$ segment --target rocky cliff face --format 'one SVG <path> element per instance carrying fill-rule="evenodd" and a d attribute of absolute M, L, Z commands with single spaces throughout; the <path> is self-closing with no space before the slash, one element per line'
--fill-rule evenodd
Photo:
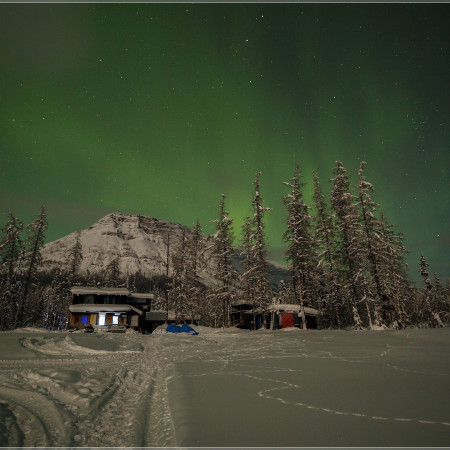
<path fill-rule="evenodd" d="M 152 276 L 165 273 L 166 267 L 167 248 L 168 236 L 170 240 L 170 248 L 172 252 L 181 238 L 184 229 L 187 234 L 191 230 L 183 225 L 145 216 L 111 213 L 81 232 L 80 237 L 83 258 L 81 264 L 80 272 L 93 274 L 105 271 L 106 267 L 114 258 L 118 258 L 120 271 L 124 276 L 133 274 L 139 271 L 146 276 Z M 57 267 L 63 268 L 67 266 L 70 251 L 76 241 L 76 231 L 62 238 L 44 245 L 42 253 L 44 270 L 50 270 Z M 280 279 L 287 279 L 288 275 L 285 268 L 279 264 L 269 263 L 269 278 L 272 284 L 276 285 Z M 215 285 L 212 263 L 211 259 L 199 276 L 206 285 Z M 236 268 L 240 269 L 240 253 L 236 251 L 235 262 Z M 212 243 L 212 236 L 204 236 L 204 240 L 207 245 Z M 171 263 L 168 271 L 171 273 Z"/>

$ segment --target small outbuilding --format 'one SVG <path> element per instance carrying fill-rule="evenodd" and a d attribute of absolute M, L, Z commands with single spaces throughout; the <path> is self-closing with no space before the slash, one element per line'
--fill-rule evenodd
<path fill-rule="evenodd" d="M 240 328 L 243 328 L 256 330 L 262 327 L 265 319 L 268 328 L 273 329 L 296 327 L 303 329 L 317 329 L 317 324 L 316 318 L 318 313 L 316 309 L 309 307 L 302 307 L 297 304 L 273 304 L 263 309 L 262 307 L 255 308 L 248 302 L 243 299 L 232 304 L 231 312 L 230 316 L 232 324 Z"/>
<path fill-rule="evenodd" d="M 276 329 L 294 327 L 310 329 L 317 329 L 317 322 L 316 318 L 319 310 L 309 307 L 302 307 L 296 304 L 272 304 L 265 310 L 270 314 L 271 318 L 270 322 L 271 324 L 270 329 Z"/>

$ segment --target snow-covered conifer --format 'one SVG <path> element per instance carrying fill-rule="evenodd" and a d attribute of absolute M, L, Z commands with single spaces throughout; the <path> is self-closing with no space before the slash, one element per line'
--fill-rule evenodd
<path fill-rule="evenodd" d="M 249 216 L 245 217 L 245 218 L 241 228 L 242 234 L 241 242 L 243 259 L 243 272 L 240 277 L 240 281 L 243 299 L 249 303 L 256 307 L 255 289 L 256 281 L 255 275 L 256 275 L 255 269 L 256 265 L 254 251 L 253 243 L 252 222 Z"/>
<path fill-rule="evenodd" d="M 388 320 L 388 311 L 392 306 L 388 294 L 383 288 L 381 281 L 382 272 L 381 261 L 378 255 L 378 245 L 380 241 L 377 236 L 377 228 L 378 220 L 375 215 L 375 211 L 379 205 L 372 199 L 373 185 L 367 181 L 364 173 L 364 169 L 366 162 L 362 160 L 358 172 L 359 182 L 357 186 L 362 229 L 364 238 L 364 252 L 362 256 L 368 279 L 372 281 L 373 289 L 369 289 L 373 295 L 370 295 L 375 324 L 376 328 L 385 327 Z M 369 321 L 371 313 L 369 307 L 369 302 L 367 302 Z"/>
<path fill-rule="evenodd" d="M 420 256 L 420 274 L 423 279 L 424 284 L 424 288 L 429 291 L 431 291 L 433 286 L 429 278 L 429 274 L 428 269 L 429 266 L 424 257 L 422 253 Z"/>
<path fill-rule="evenodd" d="M 75 242 L 70 251 L 68 259 L 68 270 L 69 278 L 71 285 L 75 281 L 76 277 L 81 265 L 82 257 L 83 259 L 82 252 L 82 246 L 80 238 L 81 232 L 79 229 L 76 233 Z"/>
<path fill-rule="evenodd" d="M 435 297 L 433 291 L 433 285 L 429 279 L 428 264 L 422 253 L 420 259 L 420 267 L 419 271 L 423 279 L 422 300 L 422 318 L 424 323 L 430 326 L 435 327 L 443 327 L 443 324 L 439 314 L 438 308 L 439 306 L 435 300 Z"/>
<path fill-rule="evenodd" d="M 356 198 L 350 191 L 349 177 L 346 170 L 340 161 L 336 161 L 336 167 L 332 169 L 335 176 L 332 180 L 333 186 L 331 193 L 331 205 L 334 213 L 338 234 L 337 246 L 336 251 L 340 264 L 339 268 L 345 284 L 345 288 L 350 293 L 349 302 L 353 319 L 355 329 L 362 329 L 362 322 L 358 308 L 358 304 L 364 301 L 367 296 L 367 282 L 364 276 L 361 262 L 362 244 L 362 236 L 359 224 L 359 216 L 357 208 Z"/>
<path fill-rule="evenodd" d="M 44 204 L 37 219 L 26 226 L 27 237 L 25 241 L 25 247 L 27 251 L 25 265 L 26 275 L 21 302 L 18 315 L 18 322 L 19 326 L 24 325 L 24 315 L 27 304 L 27 295 L 30 288 L 31 284 L 35 282 L 37 272 L 42 261 L 41 249 L 44 244 L 45 232 L 48 227 L 46 209 Z"/>
<path fill-rule="evenodd" d="M 387 295 L 390 300 L 390 305 L 393 309 L 389 309 L 387 313 L 391 316 L 390 321 L 394 326 L 403 328 L 410 323 L 410 316 L 414 313 L 411 309 L 412 305 L 411 299 L 413 296 L 408 278 L 408 267 L 405 261 L 405 256 L 407 251 L 403 243 L 404 239 L 403 235 L 395 230 L 395 227 L 389 223 L 385 215 L 381 213 L 379 218 L 375 224 L 375 237 L 376 257 L 378 262 L 379 278 L 382 290 Z"/>
<path fill-rule="evenodd" d="M 292 191 L 284 197 L 284 202 L 288 215 L 286 220 L 287 228 L 283 236 L 284 240 L 288 243 L 288 247 L 286 251 L 286 259 L 289 263 L 293 277 L 297 300 L 301 308 L 302 319 L 306 328 L 306 323 L 304 309 L 306 303 L 312 303 L 315 291 L 315 282 L 317 277 L 315 245 L 311 231 L 311 216 L 308 210 L 308 206 L 304 203 L 302 189 L 305 183 L 301 182 L 300 166 L 297 163 L 291 183 L 284 182 Z"/>
<path fill-rule="evenodd" d="M 214 242 L 212 250 L 215 263 L 215 269 L 214 276 L 220 283 L 217 293 L 217 299 L 222 305 L 222 327 L 229 327 L 230 308 L 234 293 L 232 289 L 232 283 L 237 275 L 232 263 L 232 258 L 234 254 L 232 224 L 233 220 L 229 217 L 228 213 L 225 209 L 225 194 L 223 194 L 219 205 L 218 218 L 212 221 L 216 226 L 216 232 L 214 235 Z"/>
<path fill-rule="evenodd" d="M 322 280 L 322 301 L 320 307 L 323 318 L 327 324 L 341 328 L 340 310 L 343 303 L 335 269 L 334 240 L 335 234 L 334 223 L 328 210 L 317 173 L 313 171 L 314 188 L 313 201 L 314 199 L 315 216 L 313 217 L 314 225 L 314 236 L 318 262 L 318 270 Z"/>
<path fill-rule="evenodd" d="M 172 261 L 173 273 L 171 291 L 171 302 L 172 306 L 175 310 L 177 317 L 182 313 L 187 300 L 186 264 L 187 243 L 186 240 L 186 229 L 183 228 L 181 239 L 177 243 L 171 256 Z"/>
<path fill-rule="evenodd" d="M 107 285 L 114 287 L 118 287 L 122 280 L 121 280 L 120 276 L 119 257 L 114 257 L 107 266 L 105 272 L 106 270 L 107 280 Z"/>
<path fill-rule="evenodd" d="M 185 259 L 184 263 L 185 267 L 185 282 L 184 284 L 186 293 L 184 303 L 182 306 L 183 312 L 194 321 L 195 316 L 197 316 L 201 308 L 201 294 L 203 286 L 200 280 L 199 273 L 205 264 L 205 252 L 202 237 L 202 228 L 198 220 L 195 226 L 187 236 L 186 240 L 185 255 Z"/>
<path fill-rule="evenodd" d="M 19 257 L 22 247 L 22 243 L 20 234 L 23 229 L 23 224 L 9 212 L 7 224 L 1 229 L 0 252 L 0 331 L 11 326 L 12 312 L 16 309 L 14 305 L 14 295 L 10 295 L 15 289 L 17 280 L 15 275 L 18 270 Z"/>
<path fill-rule="evenodd" d="M 267 278 L 266 248 L 264 219 L 264 215 L 270 208 L 263 206 L 263 199 L 260 192 L 259 176 L 262 174 L 259 171 L 255 176 L 254 187 L 255 185 L 254 197 L 252 203 L 254 213 L 251 223 L 252 241 L 253 267 L 249 270 L 253 270 L 255 283 L 254 289 L 255 291 L 255 299 L 258 306 L 264 309 L 270 302 L 272 296 L 270 285 Z M 263 314 L 263 325 L 266 329 L 266 316 Z"/>
<path fill-rule="evenodd" d="M 22 243 L 20 235 L 23 229 L 23 224 L 19 219 L 15 218 L 13 214 L 9 211 L 8 216 L 8 220 L 4 227 L 1 230 L 2 236 L 0 242 L 0 273 L 7 279 L 11 279 L 13 275 L 15 267 L 17 263 L 22 245 Z"/>

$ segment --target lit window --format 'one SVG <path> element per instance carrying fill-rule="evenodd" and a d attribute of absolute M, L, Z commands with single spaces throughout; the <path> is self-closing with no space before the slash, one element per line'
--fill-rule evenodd
<path fill-rule="evenodd" d="M 114 315 L 112 318 L 112 323 L 113 325 L 117 325 L 118 323 L 119 316 L 118 315 Z"/>
<path fill-rule="evenodd" d="M 99 324 L 100 326 L 105 325 L 105 319 L 106 313 L 99 313 Z"/>

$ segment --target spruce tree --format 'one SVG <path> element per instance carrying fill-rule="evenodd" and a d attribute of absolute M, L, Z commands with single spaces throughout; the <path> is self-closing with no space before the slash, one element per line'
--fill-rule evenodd
<path fill-rule="evenodd" d="M 174 308 L 178 321 L 180 316 L 184 312 L 184 308 L 187 298 L 186 266 L 186 255 L 187 251 L 186 232 L 185 228 L 183 228 L 182 234 L 176 245 L 171 257 L 172 261 L 173 272 L 171 293 L 171 302 Z"/>
<path fill-rule="evenodd" d="M 12 326 L 13 316 L 12 312 L 17 309 L 14 304 L 15 300 L 17 278 L 15 275 L 19 269 L 18 265 L 20 253 L 22 248 L 22 243 L 20 235 L 24 225 L 9 212 L 7 222 L 1 230 L 2 235 L 0 242 L 0 330 L 6 329 Z"/>
<path fill-rule="evenodd" d="M 232 288 L 232 283 L 236 276 L 236 272 L 232 263 L 232 258 L 234 254 L 232 224 L 232 220 L 225 209 L 225 194 L 223 194 L 219 204 L 218 219 L 211 221 L 216 224 L 216 233 L 214 234 L 213 255 L 215 262 L 215 277 L 221 284 L 218 290 L 217 295 L 218 301 L 222 303 L 222 327 L 228 327 L 229 323 L 231 303 L 234 296 Z"/>
<path fill-rule="evenodd" d="M 284 280 L 280 280 L 279 284 L 278 285 L 278 290 L 276 298 L 276 302 L 279 304 L 285 304 L 289 302 L 288 300 L 289 294 L 289 293 Z"/>
<path fill-rule="evenodd" d="M 408 278 L 408 267 L 405 261 L 405 256 L 407 251 L 403 243 L 404 239 L 403 235 L 395 230 L 395 228 L 387 219 L 382 212 L 376 224 L 375 232 L 378 264 L 382 289 L 388 297 L 393 307 L 391 314 L 390 321 L 395 328 L 405 328 L 410 322 L 411 310 L 408 314 L 407 310 L 411 303 L 410 299 L 412 295 L 410 284 Z"/>
<path fill-rule="evenodd" d="M 36 280 L 37 272 L 42 261 L 41 249 L 44 244 L 45 232 L 48 227 L 46 209 L 44 205 L 42 205 L 40 214 L 36 220 L 26 226 L 27 237 L 25 241 L 25 247 L 27 252 L 25 264 L 26 272 L 26 278 L 24 284 L 23 292 L 18 313 L 18 325 L 21 326 L 24 324 L 24 314 L 28 301 L 27 296 L 31 286 Z"/>
<path fill-rule="evenodd" d="M 255 259 L 253 242 L 252 223 L 251 219 L 247 216 L 245 218 L 241 228 L 242 234 L 241 245 L 243 258 L 243 272 L 240 277 L 242 294 L 243 298 L 255 308 L 256 308 L 256 293 L 255 289 L 256 281 L 256 274 L 255 270 L 256 264 Z"/>
<path fill-rule="evenodd" d="M 332 179 L 333 185 L 331 193 L 331 205 L 333 210 L 338 232 L 338 236 L 336 253 L 340 261 L 340 271 L 343 278 L 344 284 L 349 293 L 349 302 L 352 313 L 354 325 L 355 329 L 362 329 L 363 326 L 358 308 L 358 304 L 366 299 L 365 281 L 360 258 L 362 241 L 359 225 L 359 216 L 355 202 L 355 196 L 350 193 L 350 188 L 349 177 L 341 162 L 337 160 L 336 167 L 332 169 L 336 177 Z"/>
<path fill-rule="evenodd" d="M 304 310 L 305 304 L 313 298 L 316 276 L 316 260 L 315 245 L 311 231 L 311 217 L 308 211 L 308 206 L 304 203 L 302 189 L 305 183 L 301 182 L 300 166 L 297 163 L 291 183 L 284 182 L 292 191 L 283 198 L 288 215 L 286 220 L 287 228 L 283 236 L 284 240 L 288 243 L 288 247 L 286 251 L 286 259 L 289 263 L 293 277 L 297 300 L 301 308 L 302 321 L 306 329 L 305 311 Z"/>
<path fill-rule="evenodd" d="M 186 240 L 185 259 L 184 263 L 185 267 L 185 291 L 186 289 L 185 301 L 183 308 L 186 315 L 190 315 L 192 323 L 199 312 L 201 308 L 200 302 L 201 300 L 202 285 L 199 274 L 200 270 L 204 267 L 205 261 L 204 247 L 202 239 L 202 228 L 198 220 L 192 231 L 188 235 Z"/>
<path fill-rule="evenodd" d="M 107 266 L 106 269 L 107 281 L 106 285 L 114 287 L 118 287 L 121 282 L 120 274 L 119 257 L 114 257 Z"/>
<path fill-rule="evenodd" d="M 364 169 L 366 162 L 362 160 L 358 172 L 359 182 L 357 186 L 362 229 L 364 238 L 364 251 L 362 255 L 364 266 L 373 286 L 370 286 L 366 295 L 370 295 L 376 327 L 385 327 L 388 320 L 387 314 L 391 306 L 389 298 L 381 283 L 381 277 L 382 269 L 380 266 L 380 259 L 378 255 L 378 246 L 379 240 L 377 236 L 377 219 L 375 215 L 375 211 L 379 205 L 372 200 L 373 185 L 367 181 L 364 173 Z M 370 310 L 367 315 L 370 317 Z"/>
<path fill-rule="evenodd" d="M 314 189 L 313 199 L 316 213 L 314 217 L 314 235 L 316 246 L 318 253 L 318 266 L 322 280 L 323 300 L 321 308 L 327 324 L 333 324 L 341 329 L 341 321 L 340 312 L 343 302 L 335 268 L 334 241 L 335 234 L 334 223 L 328 210 L 317 173 L 313 171 Z"/>
<path fill-rule="evenodd" d="M 434 301 L 433 290 L 433 286 L 429 277 L 428 267 L 429 267 L 422 253 L 420 259 L 420 268 L 419 270 L 423 280 L 424 284 L 422 290 L 422 319 L 424 322 L 426 324 L 433 327 L 442 327 L 443 324 L 438 312 L 436 303 Z"/>
<path fill-rule="evenodd" d="M 83 259 L 82 252 L 82 246 L 80 238 L 81 236 L 81 231 L 77 230 L 75 238 L 75 242 L 70 251 L 68 259 L 68 269 L 69 279 L 71 286 L 75 282 L 77 275 L 81 265 L 82 257 Z"/>
<path fill-rule="evenodd" d="M 0 271 L 2 275 L 7 280 L 12 278 L 19 256 L 22 245 L 22 243 L 20 235 L 23 229 L 23 225 L 21 221 L 13 216 L 12 212 L 8 212 L 8 220 L 4 227 L 1 229 L 2 237 L 0 243 Z"/>
<path fill-rule="evenodd" d="M 446 316 L 449 314 L 450 298 L 446 293 L 444 287 L 443 287 L 437 274 L 434 271 L 433 290 L 432 288 L 433 300 L 434 305 L 440 320 L 442 316 Z M 443 326 L 442 321 L 438 326 Z"/>
<path fill-rule="evenodd" d="M 256 302 L 263 312 L 270 301 L 271 297 L 271 289 L 267 278 L 266 247 L 264 225 L 264 215 L 270 208 L 263 206 L 263 199 L 260 192 L 259 176 L 262 174 L 259 171 L 255 176 L 254 187 L 255 185 L 254 197 L 252 203 L 254 213 L 252 221 L 252 236 L 253 246 L 252 251 L 254 259 L 255 295 Z M 263 327 L 266 328 L 266 315 L 263 313 Z"/>

